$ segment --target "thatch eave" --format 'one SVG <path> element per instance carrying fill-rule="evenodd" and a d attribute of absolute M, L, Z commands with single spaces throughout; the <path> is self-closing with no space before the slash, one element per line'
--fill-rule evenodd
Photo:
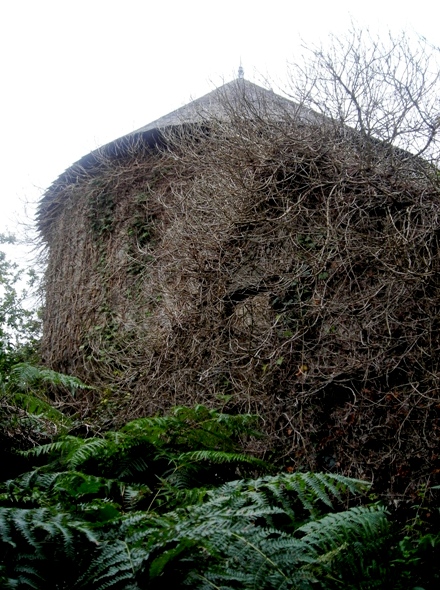
<path fill-rule="evenodd" d="M 117 139 L 85 155 L 62 173 L 46 191 L 39 204 L 36 217 L 38 229 L 43 240 L 47 241 L 48 230 L 63 205 L 63 196 L 67 187 L 76 185 L 88 177 L 97 176 L 109 162 L 120 160 L 142 149 L 146 151 L 152 151 L 164 145 L 165 141 L 162 130 L 154 128 L 147 131 L 133 133 Z"/>
<path fill-rule="evenodd" d="M 238 108 L 245 106 L 250 116 L 254 115 L 272 119 L 280 119 L 287 115 L 308 124 L 318 123 L 321 119 L 318 114 L 285 98 L 246 80 L 240 78 L 232 81 L 156 120 L 85 155 L 62 173 L 47 190 L 40 203 L 37 215 L 37 224 L 43 238 L 62 204 L 62 194 L 67 186 L 75 185 L 86 176 L 95 175 L 101 168 L 103 162 L 123 158 L 141 147 L 145 149 L 153 149 L 164 144 L 164 132 L 169 133 L 173 128 L 181 129 L 188 125 L 202 125 L 212 119 L 226 121 L 231 119 L 231 113 L 236 113 Z"/>

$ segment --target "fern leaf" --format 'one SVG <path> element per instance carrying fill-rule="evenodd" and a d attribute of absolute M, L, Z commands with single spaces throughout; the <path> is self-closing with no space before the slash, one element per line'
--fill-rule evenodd
<path fill-rule="evenodd" d="M 34 393 L 23 393 L 17 392 L 9 396 L 11 401 L 17 408 L 21 408 L 28 414 L 37 416 L 61 425 L 66 428 L 71 424 L 71 420 L 61 412 L 55 408 L 53 406 L 50 402 L 42 397 L 42 394 L 37 395 Z"/>
<path fill-rule="evenodd" d="M 343 512 L 329 514 L 323 517 L 318 521 L 311 521 L 298 528 L 298 532 L 306 534 L 304 538 L 309 545 L 320 549 L 327 548 L 331 550 L 345 543 L 349 543 L 357 539 L 361 536 L 366 539 L 371 538 L 376 538 L 376 535 L 385 533 L 389 528 L 386 509 L 376 505 L 368 507 L 355 507 Z"/>
<path fill-rule="evenodd" d="M 345 580 L 348 586 L 350 579 L 359 581 L 367 569 L 365 563 L 369 563 L 369 577 L 373 578 L 375 573 L 380 578 L 382 574 L 380 566 L 374 565 L 374 556 L 380 554 L 388 539 L 390 528 L 385 509 L 376 506 L 353 508 L 344 512 L 330 514 L 317 521 L 309 522 L 298 529 L 297 533 L 303 533 L 302 541 L 310 548 L 310 554 L 315 557 L 314 570 L 318 573 L 330 574 Z"/>
<path fill-rule="evenodd" d="M 17 544 L 13 540 L 11 534 L 12 530 L 10 519 L 10 513 L 6 510 L 0 509 L 0 541 L 4 543 L 8 544 L 15 548 Z"/>
<path fill-rule="evenodd" d="M 82 439 L 82 444 L 78 445 L 69 455 L 67 464 L 70 469 L 76 469 L 90 459 L 102 457 L 102 451 L 108 448 L 108 440 L 97 438 L 92 438 L 83 440 Z"/>
<path fill-rule="evenodd" d="M 130 583 L 133 583 L 136 575 L 148 557 L 148 553 L 138 547 L 130 547 L 124 540 L 115 540 L 117 541 L 104 543 L 97 558 L 93 560 L 91 565 L 87 571 L 80 579 L 80 584 L 88 588 L 92 585 L 98 590 L 104 590 L 108 588 L 116 587 L 122 582 L 124 582 L 124 588 L 128 588 Z"/>
<path fill-rule="evenodd" d="M 47 385 L 62 386 L 72 390 L 79 389 L 95 389 L 85 384 L 77 378 L 59 373 L 49 369 L 45 369 L 26 363 L 18 363 L 11 369 L 10 378 L 12 384 L 22 390 L 28 390 L 33 386 L 42 383 Z"/>
<path fill-rule="evenodd" d="M 44 455 L 57 454 L 67 456 L 71 454 L 83 444 L 83 439 L 69 435 L 65 435 L 61 440 L 38 446 L 26 451 L 21 452 L 22 456 L 29 457 L 33 456 L 38 457 Z"/>
<path fill-rule="evenodd" d="M 191 451 L 180 454 L 177 459 L 178 462 L 186 463 L 188 461 L 193 461 L 200 462 L 204 461 L 216 464 L 230 463 L 241 464 L 248 464 L 256 467 L 268 469 L 269 465 L 265 462 L 252 456 L 239 453 L 228 452 L 212 450 L 200 450 L 196 451 Z"/>
<path fill-rule="evenodd" d="M 132 477 L 136 474 L 148 472 L 149 465 L 143 457 L 130 457 L 125 460 L 122 460 L 119 465 L 117 471 L 117 476 L 121 478 Z"/>

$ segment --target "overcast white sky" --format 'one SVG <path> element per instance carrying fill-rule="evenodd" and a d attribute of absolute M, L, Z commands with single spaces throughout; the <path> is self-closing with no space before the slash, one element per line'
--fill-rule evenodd
<path fill-rule="evenodd" d="M 24 201 L 36 201 L 55 178 L 82 155 L 163 115 L 235 77 L 241 56 L 247 79 L 258 82 L 258 73 L 282 80 L 286 70 L 286 62 L 295 58 L 302 37 L 306 42 L 319 43 L 331 32 L 342 35 L 352 20 L 373 30 L 414 31 L 423 35 L 434 45 L 440 46 L 440 6 L 434 1 L 370 0 L 361 4 L 351 0 L 314 0 L 308 2 L 293 0 L 224 0 L 217 2 L 203 0 L 2 0 L 0 11 L 0 53 L 1 75 L 0 112 L 1 136 L 0 231 L 15 228 L 17 219 L 24 220 L 23 205 Z"/>

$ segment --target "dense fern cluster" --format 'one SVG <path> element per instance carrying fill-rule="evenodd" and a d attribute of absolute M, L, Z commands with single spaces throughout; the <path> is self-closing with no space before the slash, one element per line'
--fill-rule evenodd
<path fill-rule="evenodd" d="M 410 541 L 405 544 L 406 556 L 399 548 L 388 513 L 383 507 L 364 501 L 370 484 L 333 474 L 275 472 L 271 466 L 241 450 L 245 441 L 257 435 L 255 416 L 232 416 L 202 407 L 176 409 L 169 416 L 134 420 L 117 431 L 89 436 L 60 435 L 57 440 L 22 453 L 35 467 L 0 486 L 0 587 L 25 589 L 110 588 L 117 590 L 168 587 L 201 589 L 253 589 L 372 588 L 390 584 L 397 589 L 413 578 L 407 567 L 409 560 L 419 560 Z M 430 536 L 431 553 L 439 552 L 439 538 Z M 346 504 L 358 496 L 357 506 Z"/>

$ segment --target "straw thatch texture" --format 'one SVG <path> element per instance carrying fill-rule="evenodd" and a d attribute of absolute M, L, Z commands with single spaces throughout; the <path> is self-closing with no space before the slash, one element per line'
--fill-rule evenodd
<path fill-rule="evenodd" d="M 49 249 L 43 348 L 46 364 L 58 370 L 69 372 L 102 387 L 101 399 L 84 399 L 81 403 L 110 418 L 122 419 L 160 411 L 177 404 L 206 403 L 262 414 L 274 445 L 281 445 L 295 468 L 336 469 L 355 476 L 374 476 L 396 494 L 404 492 L 410 478 L 437 477 L 440 467 L 436 447 L 440 430 L 439 312 L 440 308 L 438 178 L 435 170 L 411 156 L 332 125 L 306 125 L 291 115 L 275 122 L 234 110 L 227 119 L 212 119 L 207 125 L 173 128 L 165 132 L 161 150 L 136 140 L 123 158 L 106 155 L 73 183 L 58 188 L 57 197 L 61 205 L 46 232 Z"/>

